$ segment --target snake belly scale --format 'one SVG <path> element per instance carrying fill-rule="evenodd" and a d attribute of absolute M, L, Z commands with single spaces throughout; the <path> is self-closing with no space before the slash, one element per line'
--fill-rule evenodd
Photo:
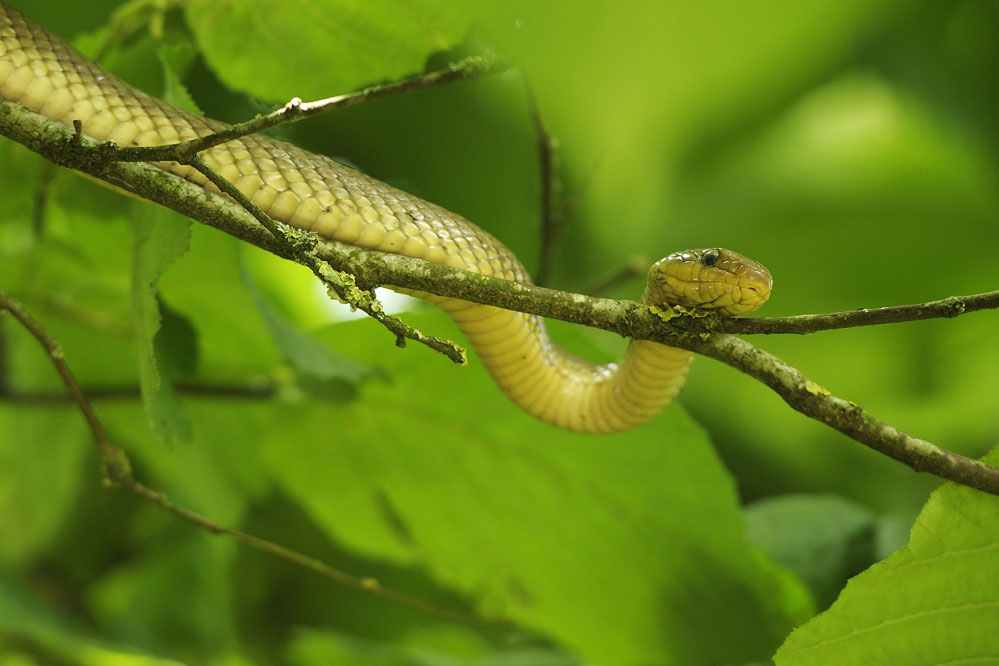
<path fill-rule="evenodd" d="M 527 283 L 531 280 L 521 263 L 501 242 L 461 217 L 327 158 L 264 136 L 252 135 L 220 145 L 203 153 L 204 160 L 273 218 L 344 243 L 428 260 L 456 268 Z M 579 432 L 606 433 L 625 430 L 648 421 L 676 396 L 686 381 L 692 353 L 649 341 L 630 341 L 626 355 L 617 363 L 595 364 L 577 358 L 552 343 L 539 317 L 429 294 L 419 294 L 444 310 L 454 319 L 501 390 L 527 412 L 555 426 Z M 199 137 L 227 127 L 222 123 L 184 112 L 123 82 L 12 7 L 0 2 L 0 96 L 65 124 L 81 121 L 84 134 L 98 141 L 113 141 L 122 146 L 162 145 Z M 772 278 L 762 265 L 726 249 L 676 252 L 653 265 L 644 297 L 649 304 L 679 304 L 688 307 L 712 308 L 729 317 L 751 311 L 768 299 Z M 170 162 L 156 165 L 202 186 L 205 178 L 191 168 Z"/>

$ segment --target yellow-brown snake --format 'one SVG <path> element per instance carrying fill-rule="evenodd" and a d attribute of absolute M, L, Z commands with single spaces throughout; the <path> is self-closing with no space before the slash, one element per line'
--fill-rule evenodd
<path fill-rule="evenodd" d="M 367 248 L 419 258 L 457 268 L 527 283 L 531 279 L 517 258 L 498 240 L 459 216 L 324 157 L 258 134 L 228 142 L 204 152 L 203 159 L 272 217 L 329 238 Z M 455 320 L 502 391 L 530 414 L 559 427 L 579 432 L 602 433 L 621 431 L 648 421 L 676 396 L 685 382 L 692 353 L 650 341 L 630 341 L 626 356 L 615 364 L 594 364 L 572 356 L 551 342 L 541 318 L 456 299 L 420 294 L 443 309 Z M 227 125 L 179 110 L 126 84 L 8 5 L 0 3 L 0 96 L 65 124 L 81 121 L 84 134 L 98 141 L 113 141 L 122 146 L 148 146 L 168 144 L 212 133 Z M 673 253 L 652 266 L 644 302 L 711 309 L 730 317 L 752 311 L 768 300 L 772 277 L 761 264 L 722 248 Z M 160 167 L 202 185 L 205 177 L 186 166 L 159 163 Z"/>

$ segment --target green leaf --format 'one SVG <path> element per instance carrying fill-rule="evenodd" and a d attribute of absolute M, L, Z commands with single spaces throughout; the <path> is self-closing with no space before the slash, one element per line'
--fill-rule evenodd
<path fill-rule="evenodd" d="M 871 564 L 874 558 L 874 517 L 871 512 L 850 501 L 834 496 L 784 495 L 755 502 L 745 509 L 748 537 L 782 565 L 796 574 L 812 591 L 820 607 L 825 608 L 831 603 L 848 579 Z"/>
<path fill-rule="evenodd" d="M 596 438 L 563 432 L 532 420 L 507 401 L 483 372 L 453 367 L 428 387 L 411 367 L 416 350 L 386 355 L 383 344 L 371 345 L 373 322 L 359 322 L 331 327 L 339 344 L 380 356 L 393 373 L 392 385 L 368 384 L 365 402 L 297 414 L 277 432 L 263 434 L 276 479 L 335 540 L 352 551 L 401 563 L 419 564 L 448 586 L 474 598 L 487 616 L 509 616 L 589 657 L 615 664 L 691 664 L 742 660 L 747 655 L 765 656 L 802 615 L 805 595 L 763 562 L 746 540 L 732 485 L 700 430 L 677 408 L 669 409 L 649 426 L 621 435 Z M 445 327 L 443 314 L 406 318 L 427 331 Z"/>
<path fill-rule="evenodd" d="M 157 285 L 162 274 L 181 256 L 188 250 L 190 238 L 190 221 L 163 209 L 143 204 L 135 204 L 135 236 L 132 284 L 132 305 L 137 344 L 140 384 L 149 420 L 154 430 L 167 442 L 177 439 L 188 441 L 191 437 L 191 426 L 169 381 L 165 381 L 158 369 L 155 340 L 161 329 L 162 320 L 157 300 Z M 160 347 L 172 347 L 165 341 Z"/>
<path fill-rule="evenodd" d="M 475 3 L 457 3 L 439 0 L 399 3 L 388 0 L 301 0 L 292 6 L 279 0 L 244 2 L 240 0 L 216 0 L 189 4 L 185 14 L 208 63 L 228 86 L 267 101 L 285 101 L 295 95 L 304 99 L 322 98 L 350 91 L 368 83 L 394 79 L 421 71 L 429 54 L 457 45 L 467 30 Z"/>
<path fill-rule="evenodd" d="M 851 580 L 833 607 L 793 632 L 775 656 L 776 666 L 815 666 L 866 663 L 905 664 L 909 666 L 928 666 L 947 663 L 999 664 L 999 520 L 999 497 L 949 482 L 933 493 L 913 526 L 908 545 Z M 985 458 L 993 466 L 999 461 L 999 448 Z"/>

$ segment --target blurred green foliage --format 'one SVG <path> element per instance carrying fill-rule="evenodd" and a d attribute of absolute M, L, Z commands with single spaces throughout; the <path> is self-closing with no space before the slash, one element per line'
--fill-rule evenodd
<path fill-rule="evenodd" d="M 0 145 L 0 287 L 17 297 L 60 340 L 73 371 L 87 388 L 133 387 L 136 396 L 97 401 L 97 411 L 143 481 L 191 509 L 428 601 L 510 623 L 479 626 L 454 623 L 345 588 L 202 531 L 100 484 L 98 457 L 80 415 L 59 401 L 16 400 L 15 395 L 62 390 L 42 351 L 6 316 L 0 324 L 0 664 L 415 665 L 730 664 L 768 661 L 793 628 L 833 602 L 848 577 L 864 569 L 829 611 L 800 628 L 779 654 L 780 664 L 857 663 L 875 648 L 913 664 L 963 658 L 999 661 L 999 645 L 975 629 L 996 626 L 997 581 L 966 572 L 996 570 L 995 500 L 973 491 L 939 485 L 792 411 L 764 387 L 718 363 L 699 359 L 680 402 L 647 426 L 616 437 L 582 437 L 538 424 L 509 405 L 476 364 L 460 369 L 421 348 L 395 349 L 391 336 L 369 321 L 344 322 L 308 273 L 211 230 L 186 224 L 63 172 L 54 174 L 43 219 L 33 216 L 45 166 L 6 139 Z M 677 248 L 725 245 L 763 261 L 775 275 L 775 294 L 762 314 L 790 314 L 909 303 L 999 288 L 999 4 L 993 0 L 844 2 L 413 2 L 205 0 L 167 11 L 160 32 L 139 24 L 107 54 L 106 64 L 132 83 L 225 120 L 238 121 L 293 97 L 327 96 L 445 63 L 463 53 L 492 48 L 519 68 L 499 76 L 385 99 L 273 131 L 465 215 L 506 242 L 533 270 L 538 257 L 538 163 L 525 82 L 558 139 L 566 193 L 582 192 L 559 248 L 552 286 L 588 292 L 640 255 L 649 261 Z M 966 455 L 981 456 L 999 441 L 997 314 L 989 311 L 957 319 L 755 340 L 823 385 L 904 430 Z M 114 4 L 18 0 L 15 5 L 87 50 L 104 40 Z M 558 340 L 592 359 L 613 359 L 624 344 L 602 332 L 555 324 Z M 214 386 L 278 387 L 264 397 L 196 396 L 169 388 L 177 379 Z M 442 314 L 419 308 L 405 317 L 428 333 L 459 335 Z M 909 619 L 961 607 L 959 619 L 927 625 Z M 892 652 L 924 635 L 943 651 Z M 643 287 L 638 276 L 605 295 L 635 297 Z M 843 641 L 844 626 L 885 640 Z M 872 567 L 901 546 L 925 503 L 910 546 Z M 903 560 L 926 574 L 892 576 Z M 874 631 L 889 619 L 897 634 Z"/>

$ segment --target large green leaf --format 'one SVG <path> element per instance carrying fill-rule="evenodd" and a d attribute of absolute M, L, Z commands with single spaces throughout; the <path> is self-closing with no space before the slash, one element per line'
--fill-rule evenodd
<path fill-rule="evenodd" d="M 777 666 L 813 666 L 882 663 L 930 666 L 941 664 L 999 664 L 999 497 L 948 482 L 933 494 L 914 525 L 908 545 L 850 581 L 832 608 L 795 631 L 775 655 Z M 999 448 L 985 460 L 994 465 L 999 461 Z"/>
<path fill-rule="evenodd" d="M 351 91 L 365 84 L 401 77 L 421 71 L 429 54 L 452 47 L 461 40 L 470 22 L 474 3 L 456 3 L 440 0 L 400 3 L 383 0 L 299 0 L 291 4 L 280 0 L 245 2 L 238 0 L 205 0 L 188 4 L 186 15 L 202 51 L 220 78 L 235 89 L 244 90 L 264 101 L 285 101 L 293 96 L 311 100 Z"/>
<path fill-rule="evenodd" d="M 428 389 L 413 368 L 417 350 L 388 356 L 370 344 L 372 321 L 333 326 L 337 343 L 384 358 L 394 379 L 390 386 L 368 384 L 360 405 L 299 413 L 277 432 L 264 433 L 276 478 L 334 539 L 361 554 L 422 565 L 443 583 L 474 597 L 486 616 L 507 616 L 549 635 L 590 658 L 617 664 L 701 664 L 760 657 L 805 608 L 801 591 L 760 560 L 746 540 L 732 486 L 702 434 L 678 408 L 669 409 L 650 426 L 626 434 L 600 438 L 569 434 L 534 421 L 509 404 L 481 371 L 453 367 Z M 415 320 L 430 331 L 443 325 L 441 315 Z"/>

